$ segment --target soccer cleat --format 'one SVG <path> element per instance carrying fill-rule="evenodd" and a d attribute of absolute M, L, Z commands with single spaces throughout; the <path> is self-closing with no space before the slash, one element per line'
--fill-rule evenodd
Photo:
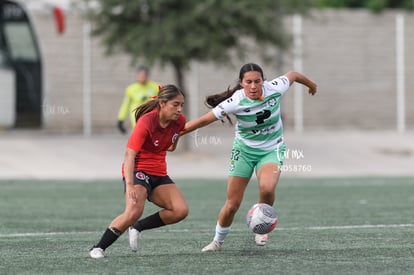
<path fill-rule="evenodd" d="M 256 234 L 255 237 L 255 241 L 257 246 L 264 246 L 266 243 L 268 239 L 268 234 L 262 234 L 264 235 L 258 234 Z"/>
<path fill-rule="evenodd" d="M 219 242 L 214 240 L 215 241 L 213 241 L 202 249 L 202 252 L 219 251 L 222 249 L 222 243 Z"/>
<path fill-rule="evenodd" d="M 137 230 L 131 226 L 128 230 L 129 236 L 129 243 L 130 247 L 133 252 L 137 252 L 139 247 L 139 241 L 141 238 L 141 233 Z"/>
<path fill-rule="evenodd" d="M 90 257 L 96 259 L 104 258 L 105 257 L 104 252 L 105 251 L 101 248 L 97 247 L 93 247 L 89 252 Z"/>

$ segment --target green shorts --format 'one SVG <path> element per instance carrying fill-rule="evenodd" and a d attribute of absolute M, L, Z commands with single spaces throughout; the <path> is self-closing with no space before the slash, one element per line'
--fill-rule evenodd
<path fill-rule="evenodd" d="M 234 141 L 230 159 L 228 174 L 230 176 L 237 176 L 241 177 L 250 178 L 256 167 L 256 171 L 265 164 L 270 163 L 275 163 L 280 169 L 282 166 L 285 158 L 285 154 L 286 146 L 284 142 L 280 143 L 278 149 L 271 151 L 262 151 L 264 150 L 250 148 L 236 140 Z"/>

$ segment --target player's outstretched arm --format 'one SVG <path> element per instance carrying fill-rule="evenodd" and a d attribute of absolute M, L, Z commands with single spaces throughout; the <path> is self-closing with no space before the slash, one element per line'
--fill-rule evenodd
<path fill-rule="evenodd" d="M 208 125 L 217 120 L 217 119 L 211 110 L 210 112 L 209 112 L 198 118 L 190 121 L 186 123 L 184 130 L 181 133 L 180 131 L 180 135 L 184 135 L 185 134 L 193 131 L 197 129 Z"/>
<path fill-rule="evenodd" d="M 283 76 L 286 76 L 289 80 L 290 84 L 293 84 L 293 82 L 297 82 L 306 86 L 309 88 L 308 92 L 310 95 L 314 95 L 317 91 L 317 84 L 310 79 L 304 75 L 298 72 L 294 71 L 289 71 Z"/>

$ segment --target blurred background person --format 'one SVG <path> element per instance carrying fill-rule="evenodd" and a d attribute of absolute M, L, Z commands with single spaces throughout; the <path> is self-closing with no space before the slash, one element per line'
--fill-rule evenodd
<path fill-rule="evenodd" d="M 151 96 L 156 96 L 158 93 L 158 88 L 159 84 L 153 81 L 149 81 L 149 68 L 145 66 L 137 66 L 136 82 L 130 85 L 126 88 L 123 101 L 118 113 L 118 123 L 117 125 L 119 130 L 122 134 L 126 134 L 126 129 L 124 125 L 124 122 L 129 114 L 130 121 L 132 130 L 135 126 L 136 122 L 134 116 L 134 112 L 133 112 L 136 108 L 149 100 Z"/>

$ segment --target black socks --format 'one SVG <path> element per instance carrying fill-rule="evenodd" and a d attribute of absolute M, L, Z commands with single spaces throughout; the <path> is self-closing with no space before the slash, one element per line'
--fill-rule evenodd
<path fill-rule="evenodd" d="M 115 242 L 122 233 L 117 229 L 114 227 L 109 227 L 111 228 L 107 228 L 98 244 L 94 247 L 98 247 L 103 249 L 104 250 Z"/>
<path fill-rule="evenodd" d="M 142 231 L 159 227 L 164 226 L 165 224 L 161 219 L 159 213 L 160 212 L 158 212 L 154 214 L 136 222 L 133 226 L 136 229 L 141 232 Z"/>
<path fill-rule="evenodd" d="M 133 226 L 136 229 L 141 232 L 142 231 L 159 227 L 164 226 L 165 224 L 162 220 L 159 214 L 159 212 L 156 213 L 136 222 Z M 122 233 L 117 228 L 113 227 L 108 227 L 102 236 L 100 242 L 94 247 L 98 247 L 104 250 L 115 242 L 119 237 Z"/>

